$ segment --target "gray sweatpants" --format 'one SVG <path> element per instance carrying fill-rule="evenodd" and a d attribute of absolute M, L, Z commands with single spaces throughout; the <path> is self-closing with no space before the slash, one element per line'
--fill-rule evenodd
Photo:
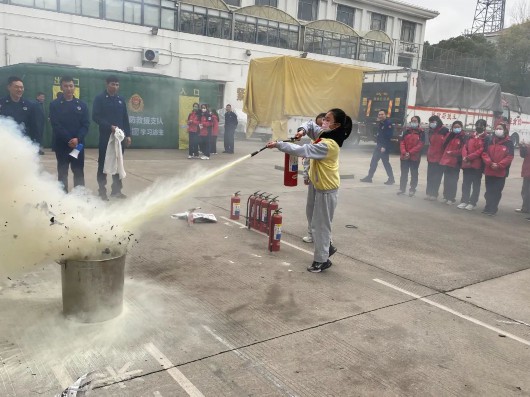
<path fill-rule="evenodd" d="M 312 237 L 313 233 L 312 232 L 312 220 L 314 208 L 315 198 L 315 194 L 316 190 L 311 182 L 309 182 L 306 206 L 306 215 L 308 223 L 308 236 Z"/>
<path fill-rule="evenodd" d="M 334 213 L 337 203 L 338 193 L 338 189 L 324 191 L 316 190 L 311 184 L 310 186 L 314 191 L 314 202 L 311 220 L 312 233 L 314 245 L 314 262 L 326 262 L 329 257 L 329 250 L 332 232 L 332 224 Z"/>

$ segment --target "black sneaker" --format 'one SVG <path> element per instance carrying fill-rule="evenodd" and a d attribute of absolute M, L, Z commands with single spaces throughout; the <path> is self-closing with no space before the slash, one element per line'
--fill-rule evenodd
<path fill-rule="evenodd" d="M 404 195 L 405 193 L 405 191 L 400 190 L 396 193 L 399 197 L 399 195 Z"/>
<path fill-rule="evenodd" d="M 99 196 L 102 201 L 109 201 L 109 199 L 106 193 L 100 193 Z"/>
<path fill-rule="evenodd" d="M 126 195 L 120 192 L 116 193 L 111 193 L 111 197 L 116 198 L 122 199 L 126 199 L 127 197 Z"/>
<path fill-rule="evenodd" d="M 530 222 L 530 217 L 526 217 L 528 218 L 525 218 L 526 220 Z"/>
<path fill-rule="evenodd" d="M 316 273 L 321 272 L 325 263 L 319 262 L 314 261 L 307 269 L 309 272 Z"/>
<path fill-rule="evenodd" d="M 321 269 L 322 269 L 322 271 L 327 269 L 331 267 L 332 266 L 332 262 L 328 259 L 323 265 Z"/>
<path fill-rule="evenodd" d="M 337 252 L 337 248 L 331 244 L 330 245 L 329 250 L 329 254 L 328 256 L 330 257 Z"/>
<path fill-rule="evenodd" d="M 39 150 L 38 154 L 41 155 L 45 155 L 45 152 L 43 150 Z"/>
<path fill-rule="evenodd" d="M 409 197 L 413 197 L 415 194 L 415 190 L 410 190 L 409 193 Z"/>
<path fill-rule="evenodd" d="M 372 178 L 371 178 L 368 176 L 365 177 L 359 180 L 362 182 L 371 183 L 372 183 Z"/>
<path fill-rule="evenodd" d="M 395 180 L 391 179 L 389 179 L 383 184 L 387 185 L 391 185 L 395 184 Z"/>

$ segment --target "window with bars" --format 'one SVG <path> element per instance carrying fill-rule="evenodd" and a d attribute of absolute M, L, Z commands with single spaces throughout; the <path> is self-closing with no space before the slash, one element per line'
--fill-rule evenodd
<path fill-rule="evenodd" d="M 187 33 L 195 34 L 225 39 L 231 39 L 231 33 L 232 21 L 231 16 L 228 12 L 209 9 L 202 7 L 184 4 L 181 6 L 180 25 L 180 31 Z"/>
<path fill-rule="evenodd" d="M 408 21 L 403 20 L 402 22 L 400 39 L 405 42 L 414 43 L 415 39 L 416 23 Z"/>
<path fill-rule="evenodd" d="M 305 30 L 304 51 L 321 54 L 351 59 L 356 59 L 357 55 L 358 37 L 357 37 L 315 29 L 308 28 Z"/>
<path fill-rule="evenodd" d="M 388 64 L 390 59 L 390 44 L 372 40 L 366 39 L 362 39 L 360 44 L 359 55 L 359 59 L 365 61 L 379 63 Z"/>
<path fill-rule="evenodd" d="M 298 19 L 306 21 L 312 21 L 317 19 L 318 15 L 317 16 L 318 4 L 318 0 L 299 0 L 298 5 Z"/>
<path fill-rule="evenodd" d="M 387 16 L 385 15 L 380 14 L 376 13 L 372 13 L 371 16 L 371 22 L 370 29 L 373 30 L 379 30 L 385 32 L 386 32 Z"/>
<path fill-rule="evenodd" d="M 240 7 L 240 5 L 241 1 L 239 0 L 224 0 L 224 2 L 228 5 L 230 5 Z"/>
<path fill-rule="evenodd" d="M 253 43 L 288 49 L 298 49 L 299 35 L 299 27 L 297 26 L 263 19 L 250 16 L 235 14 L 234 36 L 234 40 L 250 43 Z"/>
<path fill-rule="evenodd" d="M 355 9 L 352 7 L 350 7 L 339 4 L 337 7 L 337 21 L 341 22 L 349 26 L 354 27 L 355 13 Z"/>
<path fill-rule="evenodd" d="M 255 3 L 255 5 L 267 6 L 276 7 L 278 6 L 278 1 L 276 0 L 256 0 Z"/>

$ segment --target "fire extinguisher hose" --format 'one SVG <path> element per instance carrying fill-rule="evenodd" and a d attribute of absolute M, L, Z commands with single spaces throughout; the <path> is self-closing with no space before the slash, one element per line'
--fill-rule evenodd
<path fill-rule="evenodd" d="M 268 148 L 266 147 L 268 146 L 264 146 L 264 147 L 252 153 L 251 154 L 250 156 L 252 157 L 256 155 L 262 151 Z M 280 141 L 277 142 L 289 142 L 291 143 L 295 141 L 295 138 L 291 138 L 286 140 Z"/>

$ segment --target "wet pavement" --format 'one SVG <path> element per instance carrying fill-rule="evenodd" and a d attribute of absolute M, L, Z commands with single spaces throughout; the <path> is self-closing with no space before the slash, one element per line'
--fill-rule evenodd
<path fill-rule="evenodd" d="M 127 254 L 124 313 L 114 320 L 96 324 L 80 324 L 62 318 L 60 267 L 54 262 L 8 280 L 0 280 L 0 396 L 55 395 L 87 371 L 94 371 L 96 396 L 530 396 L 530 284 L 529 237 L 530 223 L 513 209 L 520 207 L 521 159 L 516 155 L 497 217 L 482 216 L 483 195 L 475 212 L 424 200 L 426 161 L 422 159 L 417 197 L 396 196 L 397 186 L 385 186 L 386 176 L 381 163 L 371 185 L 358 181 L 366 175 L 373 145 L 363 144 L 341 150 L 342 183 L 332 233 L 337 250 L 332 267 L 319 275 L 305 271 L 312 260 L 312 245 L 301 242 L 307 228 L 305 217 L 306 187 L 302 184 L 293 188 L 283 187 L 283 154 L 269 149 L 240 164 L 174 203 L 169 210 L 146 222 L 136 244 Z M 208 161 L 188 160 L 186 150 L 127 150 L 124 194 L 133 195 L 158 179 L 186 174 L 190 167 L 211 170 L 263 146 L 258 140 L 236 141 L 236 155 L 218 154 Z M 258 190 L 278 195 L 283 213 L 282 250 L 272 253 L 267 250 L 267 237 L 245 227 L 243 217 L 238 221 L 229 220 L 230 194 L 242 190 L 242 211 L 248 195 Z M 194 207 L 216 215 L 218 223 L 187 225 L 187 221 L 171 219 L 170 215 Z M 90 149 L 86 152 L 85 173 L 87 187 L 96 192 L 97 151 Z M 41 160 L 47 171 L 55 173 L 55 155 L 47 150 Z M 390 158 L 398 178 L 399 157 Z"/>

